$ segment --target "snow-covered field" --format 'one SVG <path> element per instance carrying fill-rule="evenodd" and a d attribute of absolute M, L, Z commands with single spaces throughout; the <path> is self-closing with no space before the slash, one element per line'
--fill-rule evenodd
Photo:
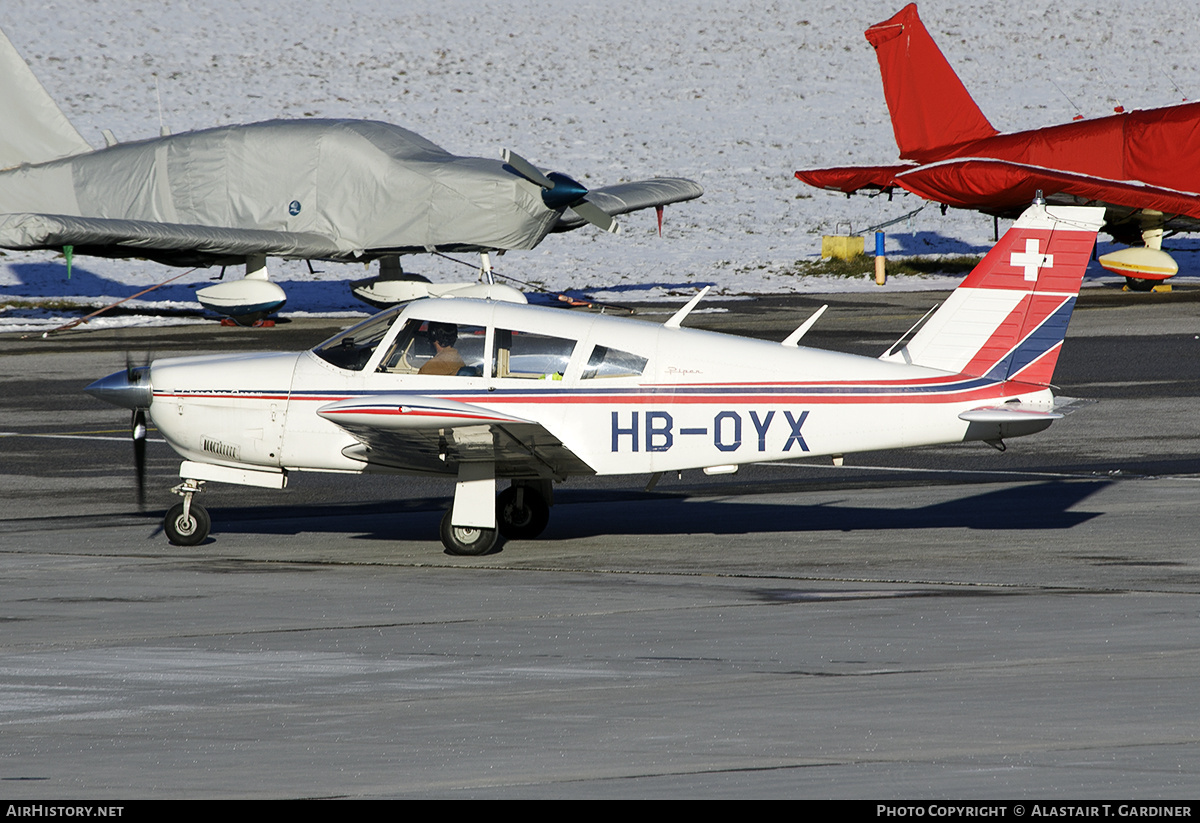
<path fill-rule="evenodd" d="M 504 146 L 593 186 L 658 175 L 688 176 L 705 186 L 704 199 L 667 209 L 663 238 L 656 237 L 653 212 L 627 215 L 619 237 L 586 229 L 549 238 L 531 252 L 507 254 L 496 271 L 556 289 L 581 289 L 616 300 L 668 295 L 709 283 L 725 294 L 874 289 L 868 282 L 796 277 L 788 272 L 795 260 L 815 258 L 822 234 L 864 229 L 919 208 L 917 198 L 847 198 L 807 188 L 791 175 L 799 167 L 891 163 L 897 156 L 874 55 L 861 32 L 899 9 L 900 1 L 735 3 L 683 0 L 661 4 L 615 0 L 401 0 L 348 0 L 327 6 L 265 0 L 50 0 L 6 5 L 0 25 L 85 138 L 99 146 L 103 127 L 127 141 L 158 134 L 157 76 L 165 124 L 175 131 L 275 118 L 338 117 L 381 119 L 412 129 L 456 153 L 496 157 Z M 1105 5 L 1077 0 L 996 3 L 930 0 L 919 4 L 923 20 L 995 127 L 1015 130 L 1110 113 L 1114 104 L 1147 109 L 1200 95 L 1200 33 L 1184 4 Z M 61 257 L 11 252 L 0 258 L 0 298 L 63 296 L 99 305 L 180 273 L 147 262 L 77 259 L 70 281 Z M 991 243 L 991 218 L 929 207 L 888 232 L 889 254 L 980 253 Z M 304 263 L 271 262 L 275 277 L 289 292 L 288 312 L 365 312 L 343 283 L 367 275 L 361 265 L 319 264 L 315 277 Z M 165 306 L 187 304 L 218 270 L 199 270 L 147 296 L 142 305 Z M 459 280 L 471 272 L 446 260 L 409 257 L 405 267 L 437 280 Z M 1171 247 L 1185 272 L 1198 271 L 1200 241 L 1176 240 Z M 907 283 L 897 277 L 886 288 L 944 286 L 948 279 Z"/>

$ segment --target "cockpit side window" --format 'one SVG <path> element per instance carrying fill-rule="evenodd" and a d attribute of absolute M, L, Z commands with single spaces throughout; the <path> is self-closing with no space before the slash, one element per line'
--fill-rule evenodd
<path fill-rule="evenodd" d="M 648 358 L 620 350 L 598 345 L 594 347 L 580 379 L 590 379 L 624 377 L 637 377 L 642 375 L 648 362 Z"/>
<path fill-rule="evenodd" d="M 485 327 L 414 319 L 407 321 L 378 367 L 377 371 L 391 373 L 433 375 L 482 376 L 485 359 L 486 331 Z"/>
<path fill-rule="evenodd" d="M 353 371 L 363 370 L 380 342 L 385 336 L 401 310 L 397 307 L 374 316 L 336 335 L 312 350 L 317 356 L 336 367 Z"/>
<path fill-rule="evenodd" d="M 562 380 L 577 344 L 576 340 L 534 333 L 497 328 L 492 364 L 492 376 L 498 378 L 512 378 Z"/>

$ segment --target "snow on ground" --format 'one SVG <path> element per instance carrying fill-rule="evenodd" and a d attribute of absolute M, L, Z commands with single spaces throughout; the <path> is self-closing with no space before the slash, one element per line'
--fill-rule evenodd
<path fill-rule="evenodd" d="M 667 209 L 663 238 L 656 237 L 653 212 L 626 215 L 619 237 L 585 229 L 548 238 L 532 252 L 513 252 L 497 260 L 497 272 L 559 290 L 583 290 L 610 299 L 678 298 L 705 283 L 726 294 L 875 289 L 868 281 L 797 277 L 789 272 L 795 260 L 816 258 L 822 234 L 866 229 L 919 208 L 915 197 L 848 198 L 808 188 L 791 176 L 796 167 L 892 163 L 897 156 L 874 55 L 861 32 L 899 10 L 900 0 L 765 3 L 737 6 L 715 0 L 681 0 L 668 4 L 607 0 L 579 0 L 568 5 L 540 0 L 356 0 L 300 7 L 280 0 L 50 0 L 8 5 L 0 25 L 86 139 L 100 146 L 102 127 L 129 141 L 158 134 L 157 78 L 165 122 L 174 132 L 282 117 L 380 118 L 412 129 L 455 153 L 496 157 L 504 146 L 593 187 L 657 175 L 688 176 L 705 186 L 705 198 Z M 987 116 L 1004 131 L 1111 113 L 1114 104 L 1147 109 L 1200 95 L 1200 32 L 1173 3 L 1138 6 L 1138 12 L 1076 0 L 987 4 L 957 0 L 920 2 L 921 17 Z M 0 258 L 0 299 L 66 297 L 97 305 L 127 296 L 181 272 L 143 261 L 76 260 L 69 280 L 63 260 L 51 254 L 9 253 Z M 993 222 L 984 216 L 929 207 L 888 231 L 888 254 L 980 254 L 990 246 Z M 368 276 L 362 265 L 319 263 L 314 276 L 303 262 L 272 262 L 273 275 L 289 293 L 288 311 L 364 312 L 343 281 Z M 148 308 L 184 304 L 220 270 L 198 270 L 142 298 Z M 405 267 L 440 281 L 470 279 L 470 271 L 444 259 L 408 258 Z M 1200 241 L 1181 240 L 1171 246 L 1185 272 L 1200 272 Z M 887 288 L 944 287 L 951 279 L 896 279 Z"/>

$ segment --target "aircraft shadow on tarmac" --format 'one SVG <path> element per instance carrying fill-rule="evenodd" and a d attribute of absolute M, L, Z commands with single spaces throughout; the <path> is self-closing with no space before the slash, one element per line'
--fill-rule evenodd
<path fill-rule="evenodd" d="M 615 284 L 609 284 L 593 288 L 588 291 L 602 291 L 612 293 L 622 293 L 635 295 L 656 290 L 675 291 L 689 295 L 707 286 L 717 286 L 717 281 L 700 280 L 674 283 L 660 282 L 650 282 Z M 569 290 L 564 294 L 586 296 L 583 291 Z"/>
<path fill-rule="evenodd" d="M 981 255 L 991 250 L 993 244 L 975 245 L 935 232 L 925 231 L 907 232 L 898 231 L 893 233 L 888 233 L 889 242 L 900 247 L 898 253 L 902 255 L 920 255 L 933 253 L 967 255 Z M 873 238 L 867 238 L 868 244 L 873 249 Z"/>
<path fill-rule="evenodd" d="M 8 263 L 6 268 L 16 276 L 16 285 L 4 287 L 5 291 L 27 297 L 57 297 L 65 295 L 84 298 L 121 298 L 131 296 L 138 292 L 186 272 L 184 268 L 172 268 L 164 266 L 148 271 L 138 283 L 123 283 L 101 275 L 84 266 L 73 263 L 69 279 L 65 262 L 43 261 L 22 263 Z M 210 267 L 193 273 L 179 282 L 161 286 L 145 299 L 156 301 L 171 301 L 196 304 L 195 290 L 208 285 L 221 274 L 221 267 Z M 344 275 L 332 274 L 326 279 L 302 282 L 307 295 L 327 293 L 344 303 L 347 292 Z M 293 282 L 275 275 L 276 282 L 288 284 Z M 241 276 L 230 273 L 232 279 Z"/>
<path fill-rule="evenodd" d="M 71 266 L 70 279 L 65 262 L 44 262 L 10 263 L 5 267 L 16 276 L 17 284 L 5 288 L 19 292 L 25 296 L 53 297 L 68 293 L 85 297 L 111 295 L 116 293 L 131 294 L 138 289 L 121 284 L 97 274 L 84 266 L 75 265 Z"/>
<path fill-rule="evenodd" d="M 1040 482 L 989 491 L 925 506 L 885 508 L 852 505 L 854 491 L 847 491 L 843 502 L 806 505 L 800 493 L 795 504 L 754 503 L 754 495 L 703 495 L 703 504 L 695 505 L 690 494 L 603 492 L 560 496 L 542 540 L 572 539 L 616 534 L 637 535 L 707 534 L 724 535 L 788 532 L 801 533 L 965 528 L 976 530 L 1067 530 L 1097 517 L 1100 513 L 1071 510 L 1105 485 L 1107 481 Z M 221 534 L 291 535 L 300 532 L 341 532 L 365 540 L 435 540 L 441 511 L 434 500 L 409 501 L 408 512 L 377 505 L 324 506 L 320 511 L 279 506 L 241 508 L 225 512 L 215 507 L 211 511 L 217 541 Z M 896 498 L 903 501 L 904 489 L 896 489 Z"/>

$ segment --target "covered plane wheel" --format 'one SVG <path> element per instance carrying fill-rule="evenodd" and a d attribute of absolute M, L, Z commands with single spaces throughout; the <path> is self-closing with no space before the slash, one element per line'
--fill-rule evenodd
<path fill-rule="evenodd" d="M 175 545 L 182 546 L 194 546 L 200 544 L 210 533 L 211 521 L 208 513 L 202 506 L 194 502 L 190 506 L 188 518 L 184 518 L 184 505 L 181 501 L 170 508 L 164 520 L 164 530 L 170 542 Z"/>
<path fill-rule="evenodd" d="M 537 538 L 544 530 L 549 520 L 549 509 L 541 495 L 531 488 L 510 487 L 499 494 L 497 498 L 497 520 L 500 533 L 506 538 L 516 540 Z"/>
<path fill-rule="evenodd" d="M 1129 291 L 1142 292 L 1150 292 L 1160 281 L 1150 280 L 1126 276 L 1126 286 Z"/>
<path fill-rule="evenodd" d="M 452 554 L 466 556 L 479 556 L 487 554 L 496 546 L 499 532 L 495 529 L 490 529 L 470 527 L 457 527 L 451 525 L 452 509 L 447 511 L 441 522 L 440 535 L 444 546 Z"/>

